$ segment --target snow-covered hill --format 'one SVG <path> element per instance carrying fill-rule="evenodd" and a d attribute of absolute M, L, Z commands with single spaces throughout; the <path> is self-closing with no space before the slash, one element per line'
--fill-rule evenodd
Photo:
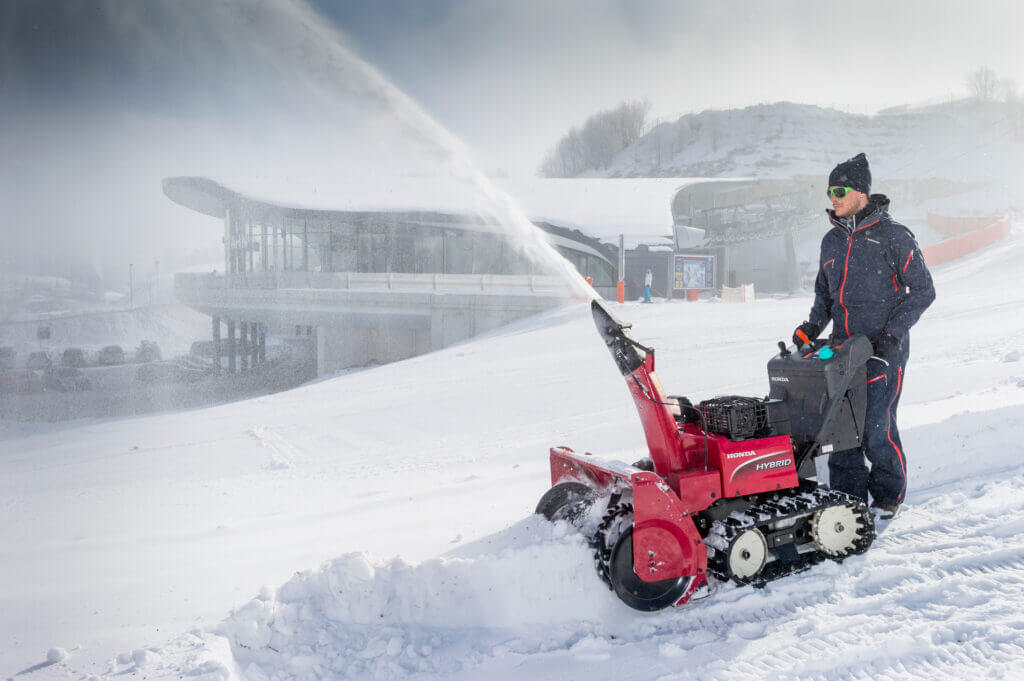
<path fill-rule="evenodd" d="M 870 159 L 875 181 L 940 178 L 954 181 L 987 182 L 1024 177 L 1024 109 L 1015 104 L 960 101 L 919 109 L 894 110 L 871 117 L 808 105 L 779 103 L 685 115 L 672 122 L 661 123 L 617 156 L 609 168 L 592 174 L 609 177 L 698 177 L 747 176 L 785 178 L 803 174 L 823 175 L 839 161 L 864 151 Z"/>
<path fill-rule="evenodd" d="M 116 421 L 82 422 L 30 434 L 0 423 L 0 674 L 21 680 L 105 677 L 243 679 L 632 679 L 908 679 L 1019 678 L 1024 662 L 1024 384 L 1024 295 L 1017 285 L 1024 241 L 1019 232 L 971 259 L 935 270 L 939 299 L 915 330 L 900 420 L 911 473 L 906 509 L 866 555 L 820 566 L 760 590 L 724 586 L 708 598 L 676 610 L 646 616 L 627 609 L 596 579 L 584 543 L 565 526 L 547 525 L 530 513 L 548 484 L 547 447 L 560 444 L 631 462 L 644 452 L 643 436 L 629 396 L 581 304 L 437 353 L 328 380 L 285 393 L 201 410 Z M 699 399 L 720 393 L 765 394 L 765 362 L 807 312 L 810 299 L 804 296 L 734 306 L 709 302 L 622 306 L 640 339 L 658 348 L 658 373 L 667 390 Z"/>

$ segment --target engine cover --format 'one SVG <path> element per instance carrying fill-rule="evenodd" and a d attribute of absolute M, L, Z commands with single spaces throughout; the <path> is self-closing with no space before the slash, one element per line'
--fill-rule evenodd
<path fill-rule="evenodd" d="M 792 445 L 789 436 L 784 435 L 738 441 L 733 441 L 721 435 L 709 434 L 707 442 L 708 450 L 708 465 L 720 471 L 724 497 L 732 497 L 778 490 L 797 486 L 799 482 Z M 702 446 L 702 439 L 691 441 Z"/>

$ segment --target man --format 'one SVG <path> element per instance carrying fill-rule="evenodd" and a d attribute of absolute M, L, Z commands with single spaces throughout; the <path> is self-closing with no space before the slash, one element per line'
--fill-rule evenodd
<path fill-rule="evenodd" d="M 862 334 L 871 340 L 875 354 L 867 363 L 867 408 L 864 439 L 862 448 L 832 453 L 829 459 L 830 487 L 867 501 L 870 492 L 872 510 L 879 519 L 892 519 L 903 501 L 907 482 L 906 459 L 897 429 L 896 414 L 910 350 L 909 330 L 935 298 L 933 282 L 912 232 L 888 215 L 889 199 L 882 194 L 870 194 L 871 173 L 864 153 L 837 165 L 830 175 L 828 193 L 833 208 L 827 211 L 832 228 L 822 239 L 819 271 L 815 283 L 815 299 L 808 319 L 796 329 L 793 339 L 797 347 L 811 343 L 831 320 L 832 326 L 831 343 L 838 343 L 855 334 Z M 869 473 L 864 457 L 872 464 Z"/>

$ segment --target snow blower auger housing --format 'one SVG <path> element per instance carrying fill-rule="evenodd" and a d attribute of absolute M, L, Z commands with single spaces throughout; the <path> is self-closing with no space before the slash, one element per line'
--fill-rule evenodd
<path fill-rule="evenodd" d="M 818 455 L 859 446 L 863 433 L 866 399 L 866 362 L 873 352 L 869 340 L 858 335 L 835 347 L 822 342 L 792 352 L 780 341 L 778 354 L 768 362 L 770 392 L 767 398 L 725 396 L 694 404 L 685 397 L 666 395 L 656 375 L 654 350 L 635 341 L 629 327 L 597 299 L 591 305 L 595 323 L 625 381 L 637 407 L 650 454 L 634 464 L 605 460 L 560 446 L 550 449 L 551 486 L 535 510 L 550 520 L 569 520 L 588 536 L 599 574 L 626 605 L 647 612 L 685 603 L 716 580 L 757 585 L 807 568 L 825 559 L 840 560 L 868 549 L 875 535 L 872 517 L 863 502 L 818 484 L 814 459 Z"/>

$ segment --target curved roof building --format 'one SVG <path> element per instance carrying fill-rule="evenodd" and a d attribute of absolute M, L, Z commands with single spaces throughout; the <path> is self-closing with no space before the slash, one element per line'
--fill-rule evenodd
<path fill-rule="evenodd" d="M 238 177 L 220 180 L 202 177 L 174 177 L 163 180 L 163 192 L 174 202 L 223 222 L 224 274 L 177 275 L 175 292 L 185 303 L 213 316 L 216 337 L 221 316 L 252 332 L 252 327 L 315 329 L 320 372 L 376 361 L 389 361 L 435 349 L 558 304 L 571 294 L 571 286 L 548 267 L 533 261 L 479 193 L 452 183 L 420 178 L 356 182 L 333 179 Z M 694 186 L 724 186 L 717 180 L 660 179 L 540 180 L 504 183 L 502 188 L 515 198 L 549 243 L 606 297 L 614 296 L 618 271 L 619 237 L 630 247 L 640 243 L 672 247 L 687 230 L 673 215 L 691 205 Z"/>

